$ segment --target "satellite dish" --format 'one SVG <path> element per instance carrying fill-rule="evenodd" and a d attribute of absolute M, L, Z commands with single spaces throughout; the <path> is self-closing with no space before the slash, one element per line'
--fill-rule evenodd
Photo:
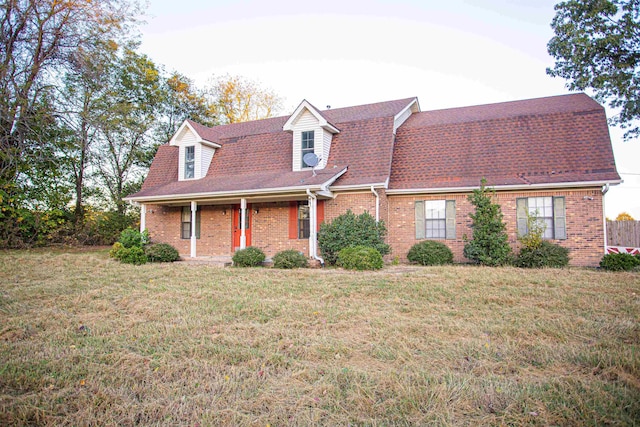
<path fill-rule="evenodd" d="M 319 163 L 319 159 L 317 155 L 313 153 L 307 153 L 303 156 L 303 160 L 305 164 L 313 168 L 314 167 Z"/>

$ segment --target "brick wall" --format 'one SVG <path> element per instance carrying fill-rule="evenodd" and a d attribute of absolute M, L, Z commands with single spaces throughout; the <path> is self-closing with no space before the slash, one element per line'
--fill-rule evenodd
<path fill-rule="evenodd" d="M 291 249 L 299 251 L 308 256 L 309 251 L 308 244 L 308 239 L 289 239 L 288 231 L 289 223 L 289 202 L 280 202 L 278 203 L 273 203 L 251 204 L 252 209 L 258 209 L 258 214 L 253 214 L 252 246 L 258 247 L 264 251 L 268 258 L 281 251 Z"/>
<path fill-rule="evenodd" d="M 602 194 L 599 188 L 582 190 L 564 191 L 511 192 L 499 192 L 496 196 L 500 205 L 510 242 L 513 248 L 517 250 L 516 209 L 516 198 L 523 197 L 564 196 L 566 204 L 567 240 L 554 240 L 552 241 L 570 249 L 570 264 L 580 266 L 597 266 L 604 253 L 604 234 L 602 206 Z M 456 240 L 440 240 L 452 249 L 455 261 L 460 262 L 468 261 L 463 257 L 464 234 L 471 238 L 473 232 L 470 228 L 471 220 L 468 214 L 473 211 L 473 207 L 467 199 L 468 194 L 463 194 L 404 196 L 389 196 L 388 242 L 392 248 L 391 258 L 398 256 L 400 260 L 406 262 L 406 255 L 411 246 L 418 242 L 415 237 L 415 221 L 414 204 L 416 200 L 456 200 Z"/>

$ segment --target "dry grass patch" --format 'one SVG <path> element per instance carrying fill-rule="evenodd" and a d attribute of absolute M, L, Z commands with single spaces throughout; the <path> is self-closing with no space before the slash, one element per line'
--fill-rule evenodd
<path fill-rule="evenodd" d="M 106 251 L 80 253 L 19 251 L 0 253 L 0 425 L 413 425 L 525 425 L 634 425 L 640 418 L 640 275 L 636 273 L 610 273 L 578 269 L 536 271 L 466 267 L 387 268 L 379 272 L 358 273 L 333 270 L 224 269 L 183 263 L 130 266 L 109 260 Z"/>

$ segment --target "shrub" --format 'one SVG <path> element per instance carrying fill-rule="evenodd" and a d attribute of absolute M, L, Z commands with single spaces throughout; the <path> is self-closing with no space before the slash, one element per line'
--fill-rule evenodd
<path fill-rule="evenodd" d="M 120 237 L 118 241 L 126 248 L 137 247 L 141 247 L 148 243 L 149 243 L 148 232 L 145 230 L 144 232 L 140 232 L 129 227 L 121 232 Z"/>
<path fill-rule="evenodd" d="M 247 247 L 247 248 L 236 251 L 232 258 L 234 266 L 241 267 L 253 267 L 260 266 L 266 257 L 264 253 L 261 249 L 254 247 Z"/>
<path fill-rule="evenodd" d="M 640 257 L 636 256 L 626 253 L 618 253 L 614 254 L 605 254 L 600 262 L 600 267 L 606 270 L 613 271 L 628 271 L 632 270 L 640 264 Z"/>
<path fill-rule="evenodd" d="M 338 254 L 342 249 L 353 246 L 364 246 L 375 248 L 382 256 L 390 253 L 390 246 L 383 241 L 386 234 L 386 229 L 383 221 L 378 222 L 367 212 L 357 216 L 349 210 L 344 214 L 336 218 L 329 224 L 323 223 L 318 234 L 318 243 L 326 263 L 329 264 L 335 264 L 337 260 Z"/>
<path fill-rule="evenodd" d="M 306 257 L 301 253 L 297 251 L 293 250 L 286 250 L 278 253 L 273 257 L 273 264 L 275 268 L 287 269 L 299 268 L 303 268 L 308 266 L 308 261 Z"/>
<path fill-rule="evenodd" d="M 177 250 L 172 246 L 168 244 L 164 243 L 155 243 L 157 244 L 152 244 L 145 247 L 144 250 L 149 262 L 173 262 L 179 260 L 179 254 Z"/>
<path fill-rule="evenodd" d="M 133 246 L 129 248 L 122 248 L 119 252 L 119 259 L 122 263 L 138 265 L 145 264 L 147 261 L 147 256 L 146 256 L 143 248 L 137 246 Z"/>
<path fill-rule="evenodd" d="M 337 265 L 349 270 L 375 270 L 383 268 L 383 261 L 382 256 L 378 250 L 374 248 L 366 246 L 355 246 L 345 248 L 339 251 L 337 259 Z"/>
<path fill-rule="evenodd" d="M 409 261 L 415 263 L 423 265 L 436 265 L 451 264 L 453 261 L 453 253 L 446 245 L 440 242 L 427 240 L 413 245 L 409 251 L 407 257 Z"/>
<path fill-rule="evenodd" d="M 117 259 L 119 260 L 121 255 L 122 250 L 125 249 L 121 242 L 115 242 L 109 252 L 109 256 L 112 258 Z"/>
<path fill-rule="evenodd" d="M 480 189 L 474 190 L 472 195 L 469 196 L 469 200 L 475 208 L 475 212 L 470 214 L 472 221 L 471 227 L 473 231 L 472 238 L 465 245 L 463 252 L 465 257 L 474 262 L 482 265 L 493 266 L 498 266 L 506 264 L 511 261 L 511 248 L 508 243 L 508 237 L 506 231 L 506 225 L 502 220 L 503 216 L 499 205 L 492 202 L 492 197 L 496 191 L 485 188 L 486 180 L 482 179 Z"/>
<path fill-rule="evenodd" d="M 543 240 L 538 245 L 533 247 L 529 246 L 524 246 L 520 251 L 515 261 L 516 266 L 524 268 L 543 268 L 548 267 L 559 268 L 566 267 L 569 262 L 569 250 L 559 245 Z"/>

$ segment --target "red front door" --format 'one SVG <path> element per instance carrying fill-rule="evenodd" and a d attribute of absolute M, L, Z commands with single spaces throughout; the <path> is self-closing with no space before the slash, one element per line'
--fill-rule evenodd
<path fill-rule="evenodd" d="M 241 234 L 241 212 L 240 205 L 233 205 L 233 221 L 232 225 L 233 229 L 233 236 L 232 249 L 235 253 L 235 251 L 240 248 Z M 246 227 L 245 231 L 246 241 L 246 245 L 247 247 L 251 245 L 251 208 L 249 204 L 247 204 L 247 208 L 245 211 Z"/>

